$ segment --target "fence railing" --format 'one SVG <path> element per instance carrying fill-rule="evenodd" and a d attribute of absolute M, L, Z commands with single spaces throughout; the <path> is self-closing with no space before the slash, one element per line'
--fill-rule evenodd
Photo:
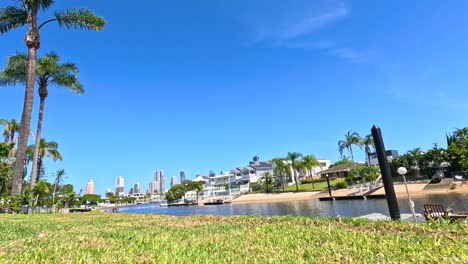
<path fill-rule="evenodd" d="M 363 183 L 354 185 L 347 188 L 347 195 L 362 195 L 371 191 L 378 188 L 382 187 L 383 184 L 381 176 L 380 177 L 373 181 Z"/>

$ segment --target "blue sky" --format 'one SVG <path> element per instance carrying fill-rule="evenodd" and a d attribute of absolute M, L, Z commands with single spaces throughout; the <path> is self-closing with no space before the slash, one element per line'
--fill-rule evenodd
<path fill-rule="evenodd" d="M 96 192 L 103 194 L 106 188 L 114 189 L 116 176 L 125 176 L 126 192 L 136 181 L 146 187 L 154 170 L 164 170 L 167 182 L 183 168 L 190 180 L 198 172 L 206 175 L 211 170 L 218 172 L 247 164 L 256 152 L 263 161 L 295 151 L 335 161 L 339 159 L 337 143 L 349 129 L 367 135 L 374 124 L 381 126 L 387 149 L 396 149 L 401 153 L 417 147 L 428 149 L 434 142 L 445 148 L 445 133 L 468 124 L 467 60 L 468 32 L 467 1 L 460 0 L 442 4 L 438 1 L 309 1 L 305 0 L 285 1 L 260 0 L 238 1 L 143 1 L 130 5 L 127 1 L 115 0 L 112 5 L 99 1 L 58 1 L 51 10 L 74 6 L 90 8 L 107 20 L 107 25 L 102 32 L 62 29 L 50 24 L 41 33 L 40 55 L 55 50 L 64 61 L 75 62 L 80 69 L 79 77 L 87 92 L 81 96 L 52 86 L 46 101 L 43 134 L 46 139 L 59 142 L 64 161 L 55 163 L 46 162 L 48 175 L 62 167 L 68 172 L 66 182 L 73 183 L 79 191 L 90 178 L 96 182 Z M 20 118 L 24 94 L 24 86 L 0 88 L 0 118 Z M 26 49 L 22 41 L 26 27 L 0 36 L 0 68 L 4 67 L 7 56 Z M 36 95 L 31 129 L 36 130 L 38 99 Z M 364 161 L 364 152 L 356 150 L 356 158 Z M 2 6 L 16 1 L 2 1 Z"/>

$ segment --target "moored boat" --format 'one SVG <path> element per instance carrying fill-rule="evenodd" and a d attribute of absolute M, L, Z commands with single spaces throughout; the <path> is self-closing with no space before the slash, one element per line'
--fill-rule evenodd
<path fill-rule="evenodd" d="M 202 203 L 205 205 L 217 205 L 224 204 L 224 200 L 220 199 L 216 199 L 218 200 L 214 200 Z"/>

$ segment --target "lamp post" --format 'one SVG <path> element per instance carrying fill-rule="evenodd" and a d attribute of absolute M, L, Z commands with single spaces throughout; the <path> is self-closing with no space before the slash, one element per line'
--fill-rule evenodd
<path fill-rule="evenodd" d="M 411 199 L 407 185 L 407 180 L 406 182 L 405 174 L 407 173 L 407 169 L 404 167 L 399 167 L 397 170 L 398 174 L 402 176 L 404 181 L 405 186 L 407 194 L 408 197 L 410 210 L 412 214 L 414 222 L 418 222 L 417 221 L 414 209 L 414 203 Z"/>
<path fill-rule="evenodd" d="M 331 189 L 329 179 L 329 175 L 327 174 L 325 174 L 326 180 L 327 178 L 327 184 L 330 198 L 331 197 L 332 197 Z"/>

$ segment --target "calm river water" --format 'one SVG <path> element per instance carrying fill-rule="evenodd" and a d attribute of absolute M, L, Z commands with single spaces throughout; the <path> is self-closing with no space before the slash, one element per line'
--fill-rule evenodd
<path fill-rule="evenodd" d="M 119 213 L 163 214 L 177 216 L 185 216 L 198 214 L 221 215 L 225 216 L 240 215 L 256 215 L 271 216 L 282 215 L 305 216 L 340 216 L 353 217 L 365 215 L 373 213 L 379 213 L 389 215 L 386 199 L 359 200 L 339 201 L 320 201 L 316 198 L 310 200 L 279 202 L 238 204 L 232 204 L 201 206 L 160 207 L 158 203 L 142 204 L 138 205 L 126 206 L 119 209 Z M 433 194 L 431 195 L 411 197 L 415 204 L 415 211 L 422 214 L 424 204 L 443 204 L 446 208 L 450 207 L 457 211 L 468 211 L 468 195 L 456 194 Z M 398 199 L 400 213 L 410 213 L 407 199 Z"/>

